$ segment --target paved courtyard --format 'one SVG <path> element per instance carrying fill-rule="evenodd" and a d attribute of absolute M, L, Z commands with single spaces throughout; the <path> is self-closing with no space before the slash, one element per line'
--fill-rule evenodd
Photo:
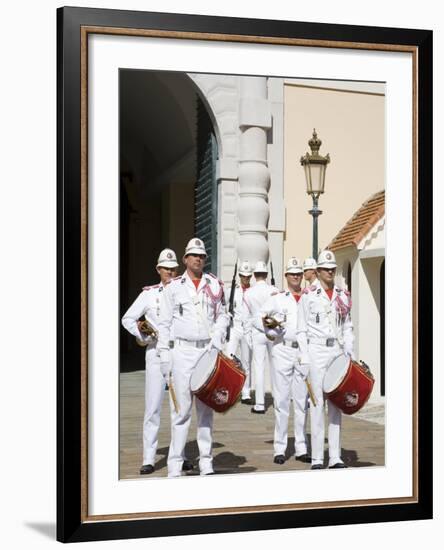
<path fill-rule="evenodd" d="M 293 426 L 290 420 L 287 460 L 284 465 L 273 464 L 273 447 L 274 413 L 271 396 L 267 395 L 267 411 L 265 415 L 255 415 L 250 412 L 250 406 L 238 403 L 225 414 L 214 413 L 213 447 L 214 467 L 217 473 L 239 473 L 309 469 L 310 465 L 294 461 L 294 438 L 292 434 Z M 144 408 L 144 371 L 121 373 L 120 384 L 120 478 L 125 479 L 137 478 L 142 461 L 142 428 Z M 342 456 L 348 467 L 368 467 L 384 465 L 384 441 L 385 437 L 384 416 L 384 405 L 366 405 L 358 415 L 351 416 L 343 415 L 342 444 Z M 155 471 L 150 477 L 163 477 L 167 475 L 166 462 L 170 437 L 168 395 L 166 391 L 162 412 L 161 426 Z M 194 410 L 186 452 L 188 458 L 197 466 L 198 450 L 196 440 L 196 418 Z M 197 469 L 189 475 L 197 475 Z M 308 423 L 307 432 L 311 432 Z"/>

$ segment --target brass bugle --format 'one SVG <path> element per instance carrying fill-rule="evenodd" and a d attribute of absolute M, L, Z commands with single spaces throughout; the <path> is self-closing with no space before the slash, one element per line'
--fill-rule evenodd
<path fill-rule="evenodd" d="M 148 320 L 144 319 L 144 320 L 138 322 L 138 327 L 141 333 L 156 338 L 158 338 L 158 332 L 151 324 Z"/>
<path fill-rule="evenodd" d="M 282 325 L 282 321 L 278 321 L 278 320 L 270 316 L 266 316 L 262 318 L 264 326 L 265 327 L 271 329 L 279 327 L 279 328 L 283 328 Z"/>

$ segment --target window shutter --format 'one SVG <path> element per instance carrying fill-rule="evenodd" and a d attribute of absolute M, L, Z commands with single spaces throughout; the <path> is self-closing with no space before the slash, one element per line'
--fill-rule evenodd
<path fill-rule="evenodd" d="M 212 124 L 205 107 L 198 97 L 197 112 L 197 177 L 195 191 L 195 236 L 204 241 L 208 255 L 205 270 L 216 273 L 217 269 L 217 186 L 216 176 L 217 146 Z"/>

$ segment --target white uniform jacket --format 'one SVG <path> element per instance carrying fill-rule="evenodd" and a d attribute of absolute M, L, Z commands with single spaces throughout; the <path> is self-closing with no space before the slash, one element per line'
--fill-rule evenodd
<path fill-rule="evenodd" d="M 141 333 L 138 327 L 137 321 L 143 316 L 158 332 L 159 328 L 159 320 L 160 308 L 165 287 L 161 284 L 157 284 L 149 287 L 144 287 L 142 291 L 124 315 L 122 319 L 122 324 L 124 328 L 139 340 L 147 344 L 147 349 L 151 349 L 156 346 L 157 340 L 151 336 Z"/>
<path fill-rule="evenodd" d="M 159 340 L 158 347 L 161 363 L 169 362 L 169 342 L 172 338 L 172 331 L 175 339 L 181 339 L 191 341 L 212 340 L 216 347 L 221 347 L 224 340 L 229 317 L 226 312 L 223 285 L 213 274 L 203 274 L 197 289 L 186 272 L 181 276 L 173 279 L 165 289 L 160 309 L 159 328 Z"/>
<path fill-rule="evenodd" d="M 252 333 L 253 335 L 260 333 L 264 334 L 264 327 L 262 321 L 261 309 L 264 304 L 270 297 L 273 293 L 280 292 L 277 288 L 269 284 L 265 281 L 258 281 L 255 285 L 251 287 L 244 292 L 244 309 L 245 327 L 247 334 Z"/>
<path fill-rule="evenodd" d="M 261 319 L 265 316 L 270 316 L 281 322 L 284 329 L 281 334 L 281 338 L 276 340 L 276 342 L 283 339 L 293 342 L 297 342 L 297 321 L 298 303 L 290 291 L 283 291 L 273 293 L 261 308 Z M 269 331 L 265 329 L 267 334 L 270 333 L 274 334 L 273 330 Z"/>
<path fill-rule="evenodd" d="M 245 316 L 246 310 L 244 306 L 244 294 L 247 289 L 244 290 L 239 284 L 236 284 L 235 287 L 233 309 L 233 324 L 232 329 L 238 333 L 241 337 L 246 335 L 246 320 Z M 227 309 L 228 311 L 229 305 L 229 301 L 231 289 L 226 291 L 225 298 Z"/>
<path fill-rule="evenodd" d="M 333 290 L 331 301 L 321 284 L 309 286 L 305 289 L 298 305 L 297 337 L 302 356 L 301 363 L 309 363 L 308 348 L 308 342 L 323 342 L 330 338 L 335 339 L 345 353 L 352 355 L 354 339 L 353 328 L 350 312 L 351 308 L 351 300 L 350 293 L 335 286 Z"/>

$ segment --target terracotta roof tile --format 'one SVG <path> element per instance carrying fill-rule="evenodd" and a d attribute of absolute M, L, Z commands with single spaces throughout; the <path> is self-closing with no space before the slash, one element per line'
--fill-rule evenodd
<path fill-rule="evenodd" d="M 385 191 L 380 191 L 372 196 L 358 209 L 350 220 L 344 226 L 330 243 L 327 248 L 334 251 L 350 246 L 357 246 L 361 240 L 365 237 L 377 222 L 384 216 L 385 210 Z"/>

